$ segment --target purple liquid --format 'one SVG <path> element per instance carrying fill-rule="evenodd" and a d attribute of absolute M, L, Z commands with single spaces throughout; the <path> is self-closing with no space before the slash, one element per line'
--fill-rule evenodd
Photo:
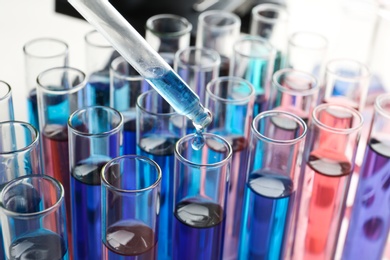
<path fill-rule="evenodd" d="M 343 251 L 343 259 L 381 259 L 385 248 L 390 226 L 390 208 L 388 207 L 390 191 L 390 147 L 386 144 L 382 143 L 375 139 L 371 139 L 367 148 L 360 174 L 360 178 L 354 203 L 353 205 L 351 218 L 347 235 Z"/>
<path fill-rule="evenodd" d="M 72 220 L 73 230 L 72 234 L 74 238 L 74 247 L 73 247 L 75 259 L 101 259 L 101 198 L 100 175 L 101 170 L 107 161 L 105 160 L 86 160 L 75 166 L 73 170 L 71 176 L 72 208 Z"/>
<path fill-rule="evenodd" d="M 33 232 L 35 233 L 30 233 L 18 238 L 10 245 L 9 250 L 10 260 L 55 260 L 68 259 L 66 244 L 65 242 L 59 235 L 48 230 L 43 229 Z"/>
<path fill-rule="evenodd" d="M 131 221 L 120 221 L 111 226 L 108 227 L 106 231 L 105 241 L 103 241 L 103 253 L 104 259 L 117 260 L 149 260 L 156 259 L 157 255 L 156 250 L 156 239 L 153 230 L 149 227 L 139 222 Z"/>
<path fill-rule="evenodd" d="M 172 221 L 173 201 L 173 192 L 174 154 L 174 150 L 178 138 L 174 137 L 165 137 L 162 135 L 149 135 L 141 139 L 139 143 L 139 154 L 147 157 L 155 161 L 160 166 L 162 173 L 160 205 L 159 226 L 159 246 L 158 251 L 160 256 L 167 256 L 171 254 Z"/>
<path fill-rule="evenodd" d="M 173 242 L 173 259 L 184 259 L 188 260 L 209 259 L 222 259 L 222 251 L 224 223 L 224 213 L 221 206 L 213 202 L 200 198 L 190 198 L 179 202 L 176 206 L 174 211 Z"/>

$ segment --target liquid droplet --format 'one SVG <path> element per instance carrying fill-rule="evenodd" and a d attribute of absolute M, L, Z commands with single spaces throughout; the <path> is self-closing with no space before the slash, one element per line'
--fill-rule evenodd
<path fill-rule="evenodd" d="M 192 147 L 194 150 L 198 150 L 202 149 L 202 146 L 203 148 L 205 142 L 204 139 L 203 135 L 201 130 L 197 130 L 195 134 L 194 135 L 192 142 Z"/>

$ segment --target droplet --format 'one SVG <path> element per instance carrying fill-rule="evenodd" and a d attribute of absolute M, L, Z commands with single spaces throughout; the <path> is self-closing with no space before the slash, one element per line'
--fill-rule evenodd
<path fill-rule="evenodd" d="M 202 149 L 202 146 L 203 148 L 205 142 L 202 132 L 197 130 L 192 140 L 192 147 L 194 150 L 198 150 Z"/>
<path fill-rule="evenodd" d="M 364 223 L 363 230 L 366 237 L 371 240 L 378 240 L 381 236 L 383 232 L 383 230 L 384 224 L 382 219 L 378 217 L 375 217 L 368 220 Z"/>

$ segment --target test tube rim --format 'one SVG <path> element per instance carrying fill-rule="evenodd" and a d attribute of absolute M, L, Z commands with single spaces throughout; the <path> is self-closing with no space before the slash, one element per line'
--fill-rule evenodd
<path fill-rule="evenodd" d="M 175 54 L 175 67 L 180 68 L 190 68 L 194 70 L 197 70 L 212 69 L 221 64 L 221 58 L 219 53 L 213 49 L 205 47 L 189 46 L 189 47 L 178 50 Z M 198 64 L 192 65 L 194 64 L 188 64 L 184 63 L 180 57 L 185 52 L 191 52 L 194 51 L 199 51 L 204 52 L 209 54 L 213 57 L 214 61 L 213 63 L 205 65 L 203 64 Z"/>
<path fill-rule="evenodd" d="M 259 36 L 249 35 L 244 35 L 246 36 L 242 36 L 234 43 L 233 48 L 234 52 L 235 52 L 240 55 L 247 58 L 268 59 L 268 58 L 276 55 L 276 48 L 267 40 L 266 39 Z M 253 56 L 253 53 L 249 54 L 243 51 L 239 48 L 239 44 L 244 42 L 247 41 L 259 43 L 263 44 L 269 51 L 268 55 L 263 55 Z"/>
<path fill-rule="evenodd" d="M 113 47 L 109 41 L 102 35 L 101 34 L 98 30 L 94 29 L 93 29 L 89 31 L 84 35 L 84 39 L 87 44 L 94 47 L 101 48 L 105 48 L 110 49 L 108 48 L 113 48 Z M 108 44 L 102 44 L 96 43 L 91 41 L 90 36 L 96 33 L 103 38 L 102 39 Z"/>
<path fill-rule="evenodd" d="M 262 3 L 253 7 L 251 13 L 251 19 L 258 21 L 262 21 L 267 23 L 270 24 L 274 24 L 280 21 L 284 21 L 287 22 L 289 18 L 289 13 L 287 9 L 284 6 L 270 3 Z M 272 11 L 277 12 L 282 14 L 282 18 L 271 18 L 260 15 L 259 16 L 259 11 Z"/>
<path fill-rule="evenodd" d="M 34 126 L 29 123 L 22 121 L 13 120 L 9 121 L 4 121 L 0 122 L 0 128 L 2 125 L 9 124 L 15 125 L 15 124 L 19 125 L 23 125 L 25 128 L 30 129 L 32 133 L 34 133 L 32 142 L 28 145 L 19 149 L 5 152 L 1 152 L 0 150 L 0 155 L 5 155 L 9 154 L 20 153 L 26 151 L 31 150 L 32 147 L 38 146 L 40 137 L 39 136 L 39 132 Z"/>
<path fill-rule="evenodd" d="M 55 67 L 47 69 L 40 73 L 37 77 L 37 83 L 39 87 L 37 88 L 37 92 L 40 90 L 48 94 L 55 94 L 59 95 L 72 94 L 78 91 L 86 86 L 87 81 L 86 74 L 82 71 L 81 70 L 74 67 L 66 66 L 62 67 Z M 80 83 L 67 89 L 59 89 L 57 90 L 48 88 L 48 86 L 46 85 L 41 84 L 40 80 L 42 76 L 48 72 L 54 71 L 57 70 L 72 70 L 78 73 L 83 78 L 80 82 Z"/>
<path fill-rule="evenodd" d="M 162 117 L 160 116 L 166 117 L 170 117 L 176 115 L 181 115 L 175 111 L 167 113 L 158 113 L 150 111 L 144 108 L 140 103 L 141 99 L 148 95 L 152 93 L 156 93 L 156 94 L 160 95 L 155 89 L 151 89 L 139 95 L 137 99 L 136 106 L 139 109 L 145 113 L 149 114 L 150 115 L 157 116 Z M 167 102 L 172 109 L 174 108 Z M 162 99 L 164 98 L 162 97 L 161 97 Z"/>
<path fill-rule="evenodd" d="M 101 171 L 101 179 L 107 189 L 117 192 L 127 194 L 134 194 L 151 190 L 155 188 L 161 183 L 162 177 L 162 172 L 160 166 L 153 160 L 145 156 L 138 155 L 132 154 L 127 154 L 129 155 L 124 155 L 116 157 L 107 162 L 103 167 Z M 108 181 L 105 174 L 107 168 L 108 169 L 111 165 L 115 165 L 116 162 L 121 160 L 124 159 L 131 159 L 140 160 L 154 166 L 157 172 L 157 177 L 155 181 L 150 185 L 147 187 L 139 189 L 127 190 L 129 189 L 122 189 L 114 186 L 109 182 Z"/>
<path fill-rule="evenodd" d="M 259 113 L 252 121 L 251 127 L 252 129 L 252 134 L 256 136 L 256 138 L 268 143 L 276 144 L 281 145 L 292 145 L 304 140 L 306 136 L 308 131 L 308 127 L 307 125 L 303 120 L 303 119 L 296 115 L 292 113 L 286 111 L 278 110 L 270 110 Z M 298 137 L 293 139 L 287 140 L 278 140 L 271 138 L 268 137 L 260 133 L 257 128 L 256 125 L 260 119 L 262 119 L 272 115 L 280 115 L 287 116 L 294 119 L 303 129 L 302 134 Z"/>
<path fill-rule="evenodd" d="M 88 106 L 76 110 L 69 116 L 68 121 L 68 126 L 72 131 L 75 134 L 79 136 L 90 137 L 92 136 L 98 138 L 104 137 L 120 131 L 122 129 L 123 125 L 123 115 L 117 110 L 111 107 L 103 106 Z M 77 115 L 87 110 L 91 110 L 94 109 L 98 109 L 107 110 L 112 112 L 118 116 L 119 116 L 119 120 L 118 124 L 111 129 L 111 130 L 98 133 L 96 133 L 84 132 L 76 129 L 72 123 L 72 119 Z"/>
<path fill-rule="evenodd" d="M 209 169 L 214 168 L 218 168 L 230 162 L 232 157 L 233 151 L 231 145 L 226 139 L 219 135 L 211 133 L 203 133 L 203 138 L 206 137 L 211 137 L 219 139 L 225 144 L 228 150 L 227 156 L 221 161 L 216 163 L 206 164 L 199 164 L 192 162 L 184 157 L 183 157 L 179 151 L 179 144 L 185 141 L 189 143 L 189 147 L 191 147 L 191 142 L 196 134 L 192 133 L 194 134 L 189 134 L 182 137 L 177 141 L 175 147 L 174 151 L 175 155 L 175 158 L 181 162 L 194 168 L 207 168 Z M 206 144 L 206 139 L 205 142 Z"/>
<path fill-rule="evenodd" d="M 354 132 L 357 131 L 363 127 L 364 121 L 363 115 L 358 111 L 352 107 L 348 106 L 349 105 L 338 104 L 328 103 L 324 103 L 319 105 L 318 105 L 313 109 L 312 114 L 312 122 L 313 122 L 312 126 L 318 126 L 318 127 L 333 133 L 340 134 L 349 134 Z M 354 117 L 359 119 L 359 123 L 355 126 L 350 128 L 339 128 L 331 127 L 322 123 L 317 117 L 317 113 L 319 110 L 323 110 L 330 107 L 336 107 L 340 109 L 341 108 L 345 110 L 348 110 Z"/>
<path fill-rule="evenodd" d="M 46 215 L 53 211 L 57 210 L 61 205 L 61 204 L 64 200 L 65 191 L 64 190 L 63 186 L 60 181 L 48 175 L 42 174 L 31 174 L 29 175 L 25 175 L 14 179 L 7 183 L 0 193 L 0 207 L 4 213 L 8 216 L 15 217 L 23 219 L 24 218 L 29 218 L 42 215 Z M 3 200 L 4 194 L 10 187 L 13 183 L 21 181 L 28 178 L 38 178 L 45 179 L 56 185 L 59 191 L 59 197 L 54 204 L 47 208 L 43 210 L 35 212 L 27 213 L 22 213 L 16 212 L 9 210 L 6 208 L 4 206 Z"/>
<path fill-rule="evenodd" d="M 308 96 L 319 92 L 321 85 L 320 87 L 319 80 L 313 74 L 303 71 L 291 68 L 285 68 L 277 71 L 273 74 L 272 80 L 272 84 L 277 87 L 277 89 L 284 93 L 303 97 L 304 96 Z M 307 89 L 303 91 L 299 91 L 288 89 L 281 85 L 277 79 L 287 72 L 298 73 L 312 79 L 314 83 L 314 87 Z"/>
<path fill-rule="evenodd" d="M 231 28 L 240 28 L 241 26 L 241 18 L 237 15 L 234 13 L 228 11 L 218 10 L 209 10 L 201 13 L 198 17 L 198 30 L 203 26 L 207 26 L 209 30 L 210 29 L 217 29 L 221 31 L 229 31 L 233 29 Z M 231 20 L 235 21 L 232 24 L 221 26 L 206 23 L 204 19 L 209 15 L 214 15 L 217 14 L 221 16 L 229 18 L 234 18 Z"/>
<path fill-rule="evenodd" d="M 113 67 L 123 62 L 126 63 L 133 68 L 131 64 L 126 61 L 122 56 L 119 56 L 112 61 L 110 65 L 110 70 L 113 76 L 113 77 L 118 78 L 123 80 L 132 81 L 139 81 L 145 79 L 140 74 L 138 75 L 126 75 L 122 73 L 118 72 L 118 70 Z M 134 71 L 136 71 L 135 68 Z"/>
<path fill-rule="evenodd" d="M 346 82 L 357 82 L 363 80 L 369 80 L 371 76 L 371 74 L 369 68 L 364 64 L 363 63 L 353 59 L 349 58 L 335 58 L 327 62 L 326 67 L 326 74 L 330 75 L 334 78 L 342 80 Z M 356 76 L 352 77 L 348 77 L 340 75 L 336 72 L 332 66 L 335 66 L 333 65 L 340 62 L 352 64 L 355 66 L 359 67 L 362 71 L 361 75 Z"/>
<path fill-rule="evenodd" d="M 160 14 L 154 15 L 148 18 L 145 24 L 145 29 L 148 30 L 154 34 L 158 36 L 164 36 L 164 38 L 176 37 L 181 36 L 187 34 L 191 31 L 193 27 L 191 23 L 185 17 L 173 14 L 170 14 L 166 13 L 164 14 Z M 161 32 L 153 28 L 152 23 L 156 20 L 161 18 L 167 18 L 182 22 L 185 26 L 186 27 L 182 30 L 174 32 L 168 32 L 170 33 L 165 32 Z"/>
<path fill-rule="evenodd" d="M 0 86 L 2 85 L 6 87 L 8 90 L 5 94 L 4 96 L 0 96 L 0 101 L 8 99 L 12 96 L 12 89 L 10 85 L 10 84 L 7 83 L 7 82 L 0 80 Z"/>
<path fill-rule="evenodd" d="M 56 38 L 46 37 L 39 37 L 41 38 L 36 38 L 29 41 L 24 44 L 23 49 L 24 54 L 29 57 L 35 58 L 46 59 L 50 59 L 63 56 L 68 56 L 69 52 L 69 45 L 64 41 Z M 60 44 L 64 46 L 64 51 L 60 53 L 52 55 L 45 56 L 39 55 L 35 55 L 31 53 L 27 50 L 30 45 L 40 41 L 52 41 Z"/>
<path fill-rule="evenodd" d="M 233 76 L 222 76 L 224 77 L 219 77 L 212 80 L 206 85 L 206 91 L 211 99 L 218 101 L 221 101 L 227 104 L 244 104 L 248 103 L 255 98 L 255 89 L 253 85 L 247 80 L 239 77 Z M 248 86 L 250 90 L 250 92 L 247 96 L 240 99 L 228 99 L 222 98 L 217 95 L 214 94 L 211 90 L 212 85 L 218 82 L 222 82 L 223 81 L 229 82 L 233 81 L 236 82 L 240 85 L 244 84 Z"/>
<path fill-rule="evenodd" d="M 384 109 L 382 105 L 383 100 L 384 101 L 388 101 L 390 105 L 390 93 L 384 93 L 379 95 L 378 95 L 375 101 L 375 110 L 382 116 L 388 118 L 386 119 L 390 119 L 390 111 Z"/>
<path fill-rule="evenodd" d="M 323 35 L 317 32 L 311 31 L 297 31 L 290 36 L 288 41 L 289 45 L 296 48 L 300 48 L 313 51 L 324 50 L 326 50 L 328 47 L 328 43 L 329 45 L 328 39 Z M 322 44 L 317 47 L 318 46 L 302 46 L 298 44 L 295 42 L 296 38 L 297 37 L 302 35 L 305 35 L 317 37 L 319 39 L 323 41 Z"/>

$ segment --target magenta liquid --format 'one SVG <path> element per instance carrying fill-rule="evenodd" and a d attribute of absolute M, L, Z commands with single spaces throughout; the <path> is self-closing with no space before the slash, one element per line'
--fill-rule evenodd
<path fill-rule="evenodd" d="M 197 197 L 189 198 L 179 202 L 175 207 L 174 213 L 173 236 L 173 260 L 179 260 L 184 259 L 188 260 L 209 259 L 215 259 L 217 260 L 222 258 L 222 253 L 224 222 L 224 213 L 222 207 L 215 203 L 205 199 Z"/>
<path fill-rule="evenodd" d="M 152 229 L 140 222 L 134 221 L 120 221 L 108 227 L 106 231 L 105 238 L 103 242 L 103 258 L 113 260 L 152 260 L 157 258 L 157 247 L 155 235 Z"/>
<path fill-rule="evenodd" d="M 347 260 L 358 259 L 381 259 L 384 252 L 389 231 L 390 225 L 390 207 L 388 207 L 390 195 L 390 146 L 375 139 L 371 139 L 367 147 L 360 173 L 360 177 L 355 199 L 353 206 L 348 230 L 343 252 L 343 259 Z"/>

